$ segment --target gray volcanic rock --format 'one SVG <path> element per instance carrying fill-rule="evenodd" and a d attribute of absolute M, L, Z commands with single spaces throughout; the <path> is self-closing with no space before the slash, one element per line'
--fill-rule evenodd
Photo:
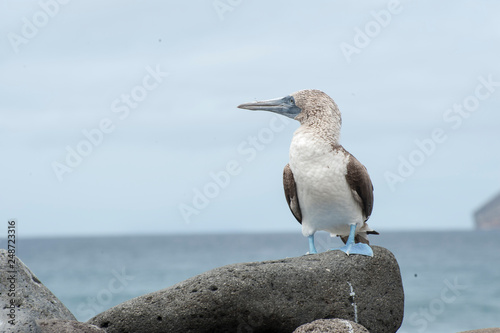
<path fill-rule="evenodd" d="M 403 320 L 404 296 L 399 267 L 392 253 L 382 247 L 373 246 L 374 257 L 355 255 L 348 256 L 340 251 L 331 251 L 313 255 L 262 262 L 234 264 L 214 269 L 162 290 L 132 299 L 116 306 L 92 318 L 88 322 L 104 329 L 108 332 L 218 332 L 292 332 L 300 325 L 324 318 L 341 318 L 357 322 L 372 332 L 396 332 Z"/>
<path fill-rule="evenodd" d="M 69 310 L 51 293 L 18 257 L 14 256 L 14 262 L 10 261 L 7 250 L 0 248 L 0 296 L 2 311 L 0 311 L 0 332 L 40 332 L 35 320 L 44 319 L 61 319 L 76 320 Z M 14 326 L 8 322 L 14 319 Z"/>
<path fill-rule="evenodd" d="M 75 321 L 65 320 L 51 319 L 53 320 L 46 320 L 36 321 L 40 329 L 40 333 L 101 333 L 105 333 L 105 330 L 99 328 L 93 325 L 87 323 L 83 323 Z"/>
<path fill-rule="evenodd" d="M 355 323 L 344 319 L 319 319 L 307 324 L 305 324 L 297 328 L 293 333 L 371 333 L 361 325 Z"/>

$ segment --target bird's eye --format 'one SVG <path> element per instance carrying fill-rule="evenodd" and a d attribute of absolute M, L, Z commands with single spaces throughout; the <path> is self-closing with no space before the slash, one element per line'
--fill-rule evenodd
<path fill-rule="evenodd" d="M 293 97 L 290 98 L 290 103 L 295 104 L 295 101 Z"/>

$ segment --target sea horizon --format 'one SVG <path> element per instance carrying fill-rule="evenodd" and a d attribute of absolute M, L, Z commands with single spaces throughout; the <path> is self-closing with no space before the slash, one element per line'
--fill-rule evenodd
<path fill-rule="evenodd" d="M 199 236 L 208 235 L 212 236 L 217 235 L 244 235 L 287 234 L 297 234 L 302 236 L 300 227 L 295 230 L 254 230 L 256 231 L 236 230 L 238 229 L 223 231 L 219 230 L 211 231 L 192 231 L 153 233 L 138 233 L 134 234 L 129 232 L 125 233 L 108 233 L 94 234 L 90 233 L 86 234 L 77 234 L 33 235 L 19 235 L 19 230 L 17 238 L 21 237 L 21 240 L 51 239 L 70 238 L 92 238 L 137 237 L 154 237 L 177 236 Z M 447 228 L 429 228 L 423 229 L 413 228 L 403 229 L 391 228 L 387 229 L 375 228 L 380 234 L 389 233 L 412 233 L 416 232 L 421 233 L 444 232 L 479 232 L 500 231 L 500 229 L 494 229 L 488 230 L 478 229 L 473 226 L 469 227 L 451 229 Z M 3 244 L 4 240 L 0 240 L 0 244 Z M 321 230 L 317 233 L 323 233 Z M 375 238 L 378 236 L 370 236 Z"/>

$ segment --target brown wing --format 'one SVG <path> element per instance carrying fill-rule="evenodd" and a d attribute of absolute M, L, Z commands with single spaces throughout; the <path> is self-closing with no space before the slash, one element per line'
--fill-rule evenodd
<path fill-rule="evenodd" d="M 302 223 L 302 216 L 299 204 L 296 185 L 293 174 L 290 168 L 289 164 L 287 164 L 284 169 L 283 176 L 283 182 L 286 200 L 292 213 L 298 221 L 300 223 Z"/>
<path fill-rule="evenodd" d="M 360 205 L 363 211 L 365 218 L 365 222 L 369 218 L 372 212 L 374 199 L 373 194 L 373 186 L 370 178 L 368 173 L 366 169 L 355 157 L 348 153 L 349 155 L 349 161 L 347 166 L 347 170 L 346 179 L 351 188 L 353 195 Z"/>

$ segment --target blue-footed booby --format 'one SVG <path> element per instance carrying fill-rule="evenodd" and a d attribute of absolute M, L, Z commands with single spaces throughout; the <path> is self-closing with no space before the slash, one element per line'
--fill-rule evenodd
<path fill-rule="evenodd" d="M 366 168 L 352 155 L 340 145 L 341 114 L 337 105 L 327 94 L 318 90 L 302 90 L 282 98 L 242 104 L 237 107 L 242 109 L 271 111 L 299 121 L 301 126 L 294 133 L 289 152 L 289 162 L 284 169 L 283 180 L 286 199 L 292 213 L 301 225 L 303 235 L 308 237 L 310 254 L 317 253 L 314 242 L 315 231 L 327 231 L 333 236 L 340 236 L 345 244 L 339 249 L 348 254 L 374 255 L 368 241 L 367 234 L 379 234 L 368 226 L 366 222 L 370 216 L 373 208 L 373 186 Z"/>

